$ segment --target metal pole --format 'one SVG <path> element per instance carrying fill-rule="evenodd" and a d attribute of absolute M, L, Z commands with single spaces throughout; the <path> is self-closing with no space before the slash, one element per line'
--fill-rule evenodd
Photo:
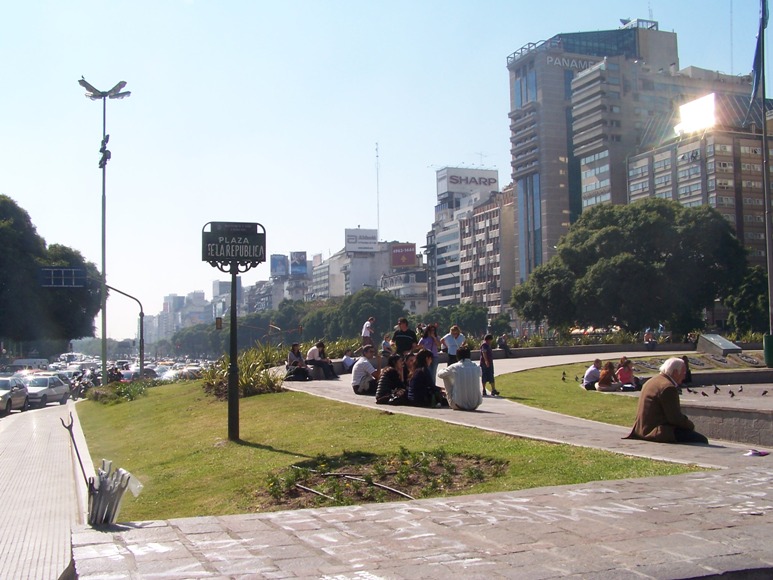
<path fill-rule="evenodd" d="M 139 299 L 131 295 L 116 288 L 106 285 L 107 288 L 125 296 L 133 300 L 138 304 L 140 309 L 139 318 L 139 347 L 140 369 L 140 379 L 144 378 L 144 312 L 142 304 Z"/>
<path fill-rule="evenodd" d="M 230 338 L 230 356 L 228 382 L 228 438 L 232 441 L 239 441 L 239 417 L 238 364 L 237 360 L 238 356 L 237 345 L 237 285 L 238 263 L 233 261 L 230 268 L 231 274 Z"/>
<path fill-rule="evenodd" d="M 107 320 L 106 316 L 107 292 L 106 263 L 106 163 L 102 163 L 102 192 L 101 239 L 102 262 L 101 283 L 101 329 L 102 339 L 101 343 L 102 373 L 102 384 L 107 385 Z M 106 104 L 107 96 L 102 96 L 103 104 L 103 147 L 106 136 Z"/>

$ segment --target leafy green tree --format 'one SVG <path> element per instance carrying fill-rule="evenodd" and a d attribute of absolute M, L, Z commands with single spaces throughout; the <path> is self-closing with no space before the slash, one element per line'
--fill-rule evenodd
<path fill-rule="evenodd" d="M 6 195 L 0 195 L 0 313 L 0 336 L 18 341 L 41 339 L 65 341 L 93 335 L 93 319 L 99 311 L 99 274 L 94 264 L 85 261 L 80 253 L 67 247 L 56 244 L 47 249 L 45 242 L 38 234 L 28 214 Z M 87 276 L 84 288 L 42 288 L 40 273 L 42 267 L 73 268 L 85 270 Z"/>
<path fill-rule="evenodd" d="M 725 305 L 729 310 L 728 324 L 738 332 L 769 332 L 768 296 L 767 277 L 765 270 L 757 265 L 748 269 L 742 282 L 734 293 L 723 301 Z"/>
<path fill-rule="evenodd" d="M 702 325 L 702 310 L 712 306 L 715 299 L 728 296 L 741 280 L 746 262 L 745 251 L 729 224 L 718 212 L 708 207 L 687 208 L 676 202 L 652 198 L 629 205 L 598 205 L 583 213 L 558 245 L 556 254 L 548 263 L 536 268 L 526 283 L 514 289 L 511 304 L 523 318 L 537 322 L 545 320 L 552 326 L 563 328 L 573 324 L 600 326 L 618 325 L 631 331 L 665 322 L 674 332 L 683 333 Z"/>

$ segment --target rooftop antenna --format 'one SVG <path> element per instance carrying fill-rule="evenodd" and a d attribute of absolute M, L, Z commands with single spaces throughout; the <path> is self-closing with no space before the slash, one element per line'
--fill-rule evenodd
<path fill-rule="evenodd" d="M 648 1 L 648 5 L 649 17 L 650 21 L 652 21 L 654 20 L 652 7 L 651 6 L 651 2 Z"/>
<path fill-rule="evenodd" d="M 733 34 L 733 0 L 730 0 L 730 17 L 729 21 L 730 27 L 730 74 L 733 75 L 734 73 L 734 57 Z"/>
<path fill-rule="evenodd" d="M 379 171 L 379 146 L 377 141 L 375 145 L 376 161 L 376 206 L 377 212 L 377 237 L 380 230 L 380 206 Z"/>

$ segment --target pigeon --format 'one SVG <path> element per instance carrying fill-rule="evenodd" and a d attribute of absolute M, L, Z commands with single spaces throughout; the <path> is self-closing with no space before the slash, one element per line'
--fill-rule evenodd
<path fill-rule="evenodd" d="M 687 392 L 690 393 L 694 393 L 696 392 L 688 387 L 686 387 Z"/>
<path fill-rule="evenodd" d="M 743 385 L 742 385 L 740 386 L 739 387 L 738 392 L 741 393 L 739 392 L 743 392 Z"/>
<path fill-rule="evenodd" d="M 706 393 L 704 392 L 706 391 L 701 391 L 701 395 L 705 397 L 706 397 L 710 396 Z"/>
<path fill-rule="evenodd" d="M 576 375 L 575 376 L 575 380 L 576 382 L 580 382 L 580 378 Z"/>
<path fill-rule="evenodd" d="M 735 397 L 735 393 L 731 390 L 729 390 L 729 393 L 731 398 Z"/>
<path fill-rule="evenodd" d="M 562 371 L 562 377 L 564 377 L 565 379 L 566 375 L 565 371 Z"/>
<path fill-rule="evenodd" d="M 768 390 L 764 390 L 761 394 L 761 396 L 764 396 L 768 394 Z"/>
<path fill-rule="evenodd" d="M 716 394 L 721 391 L 720 390 L 717 386 L 716 384 L 713 385 L 714 389 L 714 394 Z"/>
<path fill-rule="evenodd" d="M 566 377 L 564 376 L 562 376 L 561 380 L 565 382 L 566 381 Z"/>

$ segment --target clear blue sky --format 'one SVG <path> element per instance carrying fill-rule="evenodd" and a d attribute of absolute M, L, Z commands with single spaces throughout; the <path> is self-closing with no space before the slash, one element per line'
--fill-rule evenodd
<path fill-rule="evenodd" d="M 344 247 L 344 228 L 380 226 L 380 239 L 422 243 L 434 217 L 436 167 L 458 166 L 498 168 L 502 185 L 509 182 L 508 77 L 505 58 L 526 43 L 540 41 L 558 33 L 618 28 L 620 18 L 650 18 L 678 34 L 681 67 L 691 65 L 742 75 L 751 70 L 759 13 L 757 0 L 623 0 L 530 2 L 519 0 L 434 1 L 304 0 L 101 0 L 6 2 L 0 24 L 0 53 L 4 56 L 0 90 L 0 190 L 26 209 L 44 240 L 78 249 L 88 260 L 101 265 L 101 173 L 97 167 L 102 127 L 101 102 L 88 101 L 77 81 L 82 76 L 102 91 L 125 79 L 131 98 L 107 103 L 107 126 L 113 158 L 107 172 L 108 224 L 107 283 L 141 299 L 147 315 L 159 312 L 164 295 L 202 290 L 211 298 L 212 280 L 229 278 L 201 261 L 201 229 L 208 221 L 250 221 L 266 226 L 268 254 L 299 251 L 326 256 Z M 108 302 L 108 337 L 134 337 L 138 311 L 135 303 L 115 293 Z M 269 277 L 267 263 L 242 277 L 244 286 Z M 375 143 L 380 147 L 378 213 Z"/>

